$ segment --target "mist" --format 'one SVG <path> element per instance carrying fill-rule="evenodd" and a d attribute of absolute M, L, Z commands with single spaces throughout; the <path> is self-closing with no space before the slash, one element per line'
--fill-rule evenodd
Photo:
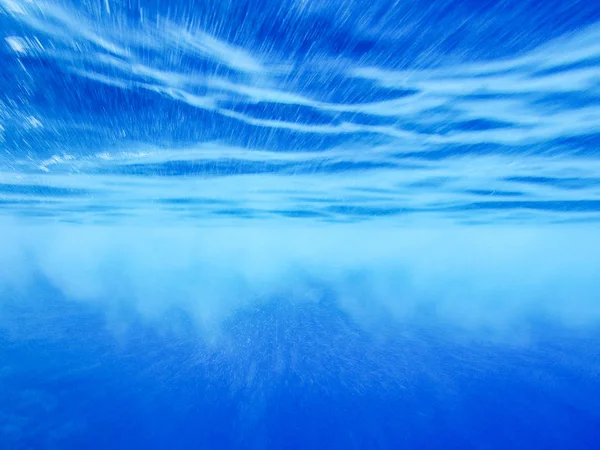
<path fill-rule="evenodd" d="M 591 227 L 568 225 L 541 228 L 480 226 L 476 227 L 396 227 L 384 223 L 333 225 L 280 226 L 267 222 L 245 227 L 160 227 L 137 224 L 127 226 L 29 225 L 3 222 L 1 233 L 6 237 L 0 256 L 0 293 L 5 301 L 22 293 L 34 294 L 40 279 L 57 289 L 67 301 L 88 303 L 105 310 L 113 324 L 130 320 L 118 314 L 134 314 L 149 325 L 163 327 L 173 309 L 188 314 L 197 330 L 217 337 L 223 321 L 274 301 L 292 304 L 331 302 L 365 331 L 379 331 L 383 323 L 442 323 L 478 339 L 512 337 L 517 329 L 524 333 L 530 323 L 544 321 L 572 329 L 591 330 L 600 324 L 600 304 L 596 298 L 600 282 L 596 272 L 600 266 L 600 234 Z"/>

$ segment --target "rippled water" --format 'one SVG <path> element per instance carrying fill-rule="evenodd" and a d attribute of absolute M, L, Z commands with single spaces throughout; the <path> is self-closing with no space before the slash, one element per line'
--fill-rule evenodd
<path fill-rule="evenodd" d="M 523 448 L 596 449 L 600 440 L 600 277 L 600 3 L 592 1 L 207 0 L 0 0 L 0 449 L 41 448 Z"/>

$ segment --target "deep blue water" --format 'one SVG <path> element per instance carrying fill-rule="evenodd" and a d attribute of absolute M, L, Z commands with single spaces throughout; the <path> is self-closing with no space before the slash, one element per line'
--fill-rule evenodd
<path fill-rule="evenodd" d="M 580 1 L 204 0 L 0 0 L 0 449 L 297 449 L 508 449 L 597 449 L 600 443 L 600 2 Z"/>

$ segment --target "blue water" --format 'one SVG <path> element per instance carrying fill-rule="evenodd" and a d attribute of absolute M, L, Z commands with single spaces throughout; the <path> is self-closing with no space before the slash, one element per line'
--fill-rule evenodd
<path fill-rule="evenodd" d="M 570 1 L 212 0 L 0 0 L 0 449 L 353 449 L 597 449 L 600 443 L 600 2 Z"/>

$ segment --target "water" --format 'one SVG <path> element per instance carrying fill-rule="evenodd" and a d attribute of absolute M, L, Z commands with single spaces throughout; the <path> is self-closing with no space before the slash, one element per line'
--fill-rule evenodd
<path fill-rule="evenodd" d="M 600 148 L 600 5 L 593 1 L 424 2 L 292 0 L 286 1 L 0 0 L 0 448 L 596 448 L 600 438 L 600 302 Z"/>

